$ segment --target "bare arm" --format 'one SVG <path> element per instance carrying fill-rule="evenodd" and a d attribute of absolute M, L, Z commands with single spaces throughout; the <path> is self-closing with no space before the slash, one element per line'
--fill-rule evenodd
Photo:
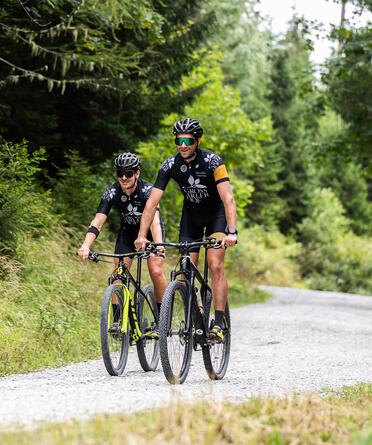
<path fill-rule="evenodd" d="M 149 199 L 148 199 L 144 210 L 142 216 L 141 220 L 140 227 L 137 239 L 135 241 L 135 246 L 140 249 L 144 249 L 146 244 L 146 236 L 155 216 L 156 210 L 164 192 L 163 190 L 153 187 Z"/>
<path fill-rule="evenodd" d="M 226 219 L 228 227 L 232 227 L 236 228 L 237 219 L 236 212 L 236 205 L 235 200 L 233 194 L 231 185 L 229 181 L 227 181 L 217 184 L 217 189 L 223 203 L 224 204 Z M 234 245 L 238 236 L 229 234 L 224 238 L 223 243 L 224 245 L 229 246 Z"/>
<path fill-rule="evenodd" d="M 78 255 L 83 259 L 86 260 L 88 257 L 90 249 L 96 238 L 96 234 L 88 232 L 85 237 L 84 241 L 78 251 Z M 97 213 L 92 221 L 91 220 L 90 226 L 93 226 L 96 227 L 100 232 L 107 219 L 107 215 L 102 213 Z"/>
<path fill-rule="evenodd" d="M 153 221 L 150 227 L 152 235 L 152 237 L 155 243 L 159 243 L 163 242 L 162 236 L 162 232 L 161 228 L 159 211 L 156 211 L 155 214 Z"/>

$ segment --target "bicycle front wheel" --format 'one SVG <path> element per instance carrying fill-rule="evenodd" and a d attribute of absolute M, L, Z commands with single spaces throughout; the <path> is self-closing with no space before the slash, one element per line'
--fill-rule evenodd
<path fill-rule="evenodd" d="M 146 298 L 139 294 L 139 324 L 142 336 L 137 343 L 137 352 L 140 363 L 144 371 L 155 371 L 158 365 L 159 359 L 159 343 L 158 338 L 152 338 L 151 334 L 158 323 L 158 309 L 155 300 L 153 288 L 151 285 L 146 285 L 142 290 Z"/>
<path fill-rule="evenodd" d="M 101 347 L 104 364 L 108 373 L 113 376 L 118 376 L 123 374 L 127 361 L 128 356 L 130 332 L 129 331 L 128 317 L 126 316 L 127 321 L 126 332 L 123 332 L 123 327 L 124 301 L 127 306 L 129 301 L 125 301 L 122 287 L 117 285 L 110 285 L 106 290 L 103 299 L 101 311 L 100 324 Z M 126 313 L 128 313 L 128 308 L 126 308 Z"/>
<path fill-rule="evenodd" d="M 231 343 L 230 320 L 230 314 L 228 304 L 227 302 L 226 305 L 223 326 L 224 339 L 222 343 L 214 342 L 203 345 L 202 350 L 204 365 L 210 379 L 215 380 L 220 380 L 225 376 L 227 369 L 229 360 Z M 209 291 L 206 296 L 205 315 L 207 318 L 209 330 L 213 327 L 215 316 L 215 311 L 213 301 Z"/>
<path fill-rule="evenodd" d="M 160 337 L 159 341 L 160 347 L 160 356 L 164 374 L 169 383 L 174 384 L 180 384 L 184 382 L 189 371 L 191 361 L 193 341 L 192 334 L 192 324 L 186 331 L 186 324 L 188 305 L 186 287 L 184 283 L 179 281 L 174 281 L 169 284 L 164 293 L 160 314 L 159 328 L 160 330 Z"/>

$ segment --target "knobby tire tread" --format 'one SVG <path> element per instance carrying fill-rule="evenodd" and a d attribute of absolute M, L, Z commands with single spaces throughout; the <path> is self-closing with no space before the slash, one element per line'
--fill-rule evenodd
<path fill-rule="evenodd" d="M 185 380 L 188 374 L 190 368 L 193 344 L 192 331 L 192 325 L 190 328 L 190 337 L 186 344 L 182 369 L 181 370 L 180 375 L 175 375 L 172 369 L 169 357 L 167 339 L 168 331 L 168 327 L 170 324 L 172 313 L 172 309 L 175 292 L 178 290 L 182 296 L 184 307 L 184 313 L 187 313 L 187 296 L 186 287 L 184 283 L 178 280 L 174 280 L 168 285 L 164 293 L 161 307 L 159 324 L 160 336 L 159 345 L 160 343 L 160 356 L 164 374 L 168 382 L 172 384 L 182 384 Z"/>

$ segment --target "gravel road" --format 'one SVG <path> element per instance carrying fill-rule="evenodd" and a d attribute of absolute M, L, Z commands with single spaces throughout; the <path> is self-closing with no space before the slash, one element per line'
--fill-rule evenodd
<path fill-rule="evenodd" d="M 132 347 L 124 376 L 117 378 L 108 376 L 100 359 L 49 370 L 0 378 L 0 427 L 8 429 L 16 426 L 35 427 L 41 421 L 62 421 L 74 418 L 86 419 L 96 414 L 141 410 L 184 400 L 228 398 L 237 401 L 256 395 L 274 394 L 279 395 L 296 392 L 315 391 L 326 388 L 372 381 L 372 298 L 345 294 L 270 287 L 263 287 L 273 295 L 272 299 L 265 303 L 232 310 L 232 349 L 229 368 L 223 381 L 211 382 L 204 369 L 200 352 L 194 352 L 189 376 L 183 385 L 173 387 L 167 383 L 160 368 L 154 373 L 144 373 L 141 369 L 134 349 Z"/>

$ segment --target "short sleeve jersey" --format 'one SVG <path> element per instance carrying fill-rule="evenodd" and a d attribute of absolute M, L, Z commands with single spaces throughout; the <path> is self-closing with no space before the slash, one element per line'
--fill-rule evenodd
<path fill-rule="evenodd" d="M 97 209 L 97 213 L 102 213 L 108 215 L 113 207 L 119 211 L 121 219 L 121 229 L 132 230 L 138 230 L 140 225 L 141 216 L 152 189 L 153 185 L 139 177 L 136 188 L 130 196 L 128 197 L 122 190 L 119 183 L 117 182 L 107 188 L 103 194 L 99 205 Z"/>
<path fill-rule="evenodd" d="M 164 161 L 159 171 L 154 186 L 164 191 L 171 177 L 177 182 L 184 196 L 184 204 L 186 208 L 200 209 L 211 208 L 221 203 L 221 199 L 218 193 L 217 184 L 225 181 L 229 181 L 228 173 L 221 157 L 211 151 L 202 149 L 197 149 L 195 158 L 190 162 L 186 162 L 178 153 Z"/>

